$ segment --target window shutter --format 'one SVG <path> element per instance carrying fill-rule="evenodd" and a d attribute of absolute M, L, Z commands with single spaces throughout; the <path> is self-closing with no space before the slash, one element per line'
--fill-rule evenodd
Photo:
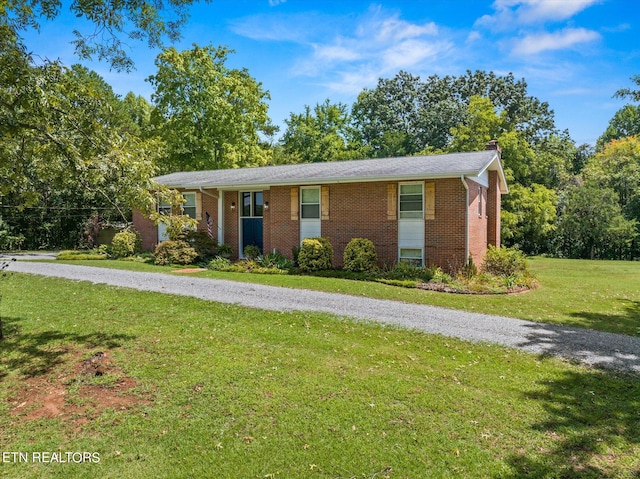
<path fill-rule="evenodd" d="M 196 192 L 196 206 L 195 204 L 196 210 L 196 217 L 195 219 L 199 221 L 202 220 L 202 193 L 200 192 Z"/>
<path fill-rule="evenodd" d="M 387 189 L 387 220 L 397 220 L 397 184 L 388 184 Z"/>
<path fill-rule="evenodd" d="M 321 216 L 321 220 L 329 220 L 329 186 L 322 186 L 321 193 L 321 209 L 322 207 Z"/>
<path fill-rule="evenodd" d="M 299 218 L 299 203 L 298 194 L 299 190 L 296 186 L 290 189 L 291 205 L 291 220 L 296 222 Z"/>
<path fill-rule="evenodd" d="M 427 182 L 425 185 L 425 219 L 430 220 L 435 220 L 435 182 Z"/>

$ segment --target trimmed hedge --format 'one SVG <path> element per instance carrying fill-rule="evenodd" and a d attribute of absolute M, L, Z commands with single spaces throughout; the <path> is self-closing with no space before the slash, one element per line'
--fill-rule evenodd
<path fill-rule="evenodd" d="M 298 263 L 300 270 L 308 272 L 326 270 L 332 268 L 333 248 L 328 239 L 320 236 L 315 238 L 307 238 L 303 240 L 298 256 Z"/>
<path fill-rule="evenodd" d="M 186 241 L 180 240 L 175 241 L 171 240 L 167 240 L 158 244 L 154 252 L 155 264 L 160 265 L 168 265 L 170 264 L 185 265 L 193 264 L 198 255 L 194 248 L 191 247 Z"/>
<path fill-rule="evenodd" d="M 343 269 L 353 272 L 373 272 L 377 270 L 377 255 L 375 247 L 371 240 L 364 238 L 352 238 L 345 248 L 343 256 Z"/>
<path fill-rule="evenodd" d="M 140 235 L 132 231 L 121 231 L 114 235 L 110 248 L 111 255 L 118 258 L 130 257 L 141 251 L 141 240 Z"/>
<path fill-rule="evenodd" d="M 506 277 L 515 275 L 528 273 L 528 268 L 525 255 L 519 249 L 502 247 L 500 248 L 490 245 L 485 256 L 482 268 L 483 272 L 492 274 L 498 276 L 504 276 Z"/>

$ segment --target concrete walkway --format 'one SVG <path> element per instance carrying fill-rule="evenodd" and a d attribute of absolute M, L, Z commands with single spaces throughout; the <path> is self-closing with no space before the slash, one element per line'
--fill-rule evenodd
<path fill-rule="evenodd" d="M 9 266 L 10 271 L 50 276 L 177 295 L 191 296 L 205 300 L 234 304 L 255 308 L 280 311 L 297 310 L 326 312 L 340 316 L 382 323 L 467 340 L 495 343 L 539 354 L 555 355 L 594 366 L 640 373 L 640 338 L 585 329 L 573 328 L 496 316 L 452 310 L 429 306 L 298 289 L 293 289 L 169 274 L 147 273 L 63 264 L 16 261 Z"/>

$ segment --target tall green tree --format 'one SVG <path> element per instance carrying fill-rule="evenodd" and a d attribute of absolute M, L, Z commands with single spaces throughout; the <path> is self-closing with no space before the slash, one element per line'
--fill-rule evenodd
<path fill-rule="evenodd" d="M 633 244 L 637 236 L 637 221 L 625 219 L 620 207 L 618 195 L 612 188 L 603 188 L 596 184 L 588 183 L 583 186 L 578 186 L 568 189 L 561 204 L 558 224 L 556 241 L 559 255 L 577 258 L 604 259 L 628 259 L 632 257 Z"/>
<path fill-rule="evenodd" d="M 598 150 L 604 149 L 605 145 L 613 140 L 620 139 L 629 136 L 640 135 L 640 105 L 625 105 L 622 109 L 618 110 L 610 121 L 605 131 L 598 139 L 596 145 Z"/>
<path fill-rule="evenodd" d="M 603 135 L 597 141 L 596 146 L 598 151 L 602 150 L 607 143 L 613 140 L 635 135 L 640 135 L 640 105 L 633 105 L 627 104 L 615 113 Z M 640 102 L 640 75 L 635 75 L 630 78 L 639 88 L 638 89 L 628 88 L 624 88 L 617 90 L 613 96 L 614 98 L 629 99 L 634 102 Z"/>
<path fill-rule="evenodd" d="M 631 136 L 617 140 L 613 140 L 604 146 L 603 150 L 595 154 L 584 168 L 583 175 L 586 180 L 603 188 L 611 188 L 617 195 L 622 212 L 627 219 L 636 221 L 640 226 L 640 136 Z"/>
<path fill-rule="evenodd" d="M 524 137 L 524 133 L 515 130 L 513 124 L 508 120 L 506 111 L 497 112 L 490 98 L 473 95 L 470 99 L 464 115 L 465 122 L 451 129 L 452 136 L 447 150 L 452 152 L 482 150 L 490 139 L 497 139 L 502 151 L 502 159 L 505 172 L 510 182 L 510 192 L 503 200 L 502 223 L 502 239 L 505 245 L 517 246 L 527 253 L 536 254 L 548 251 L 555 226 L 557 197 L 554 190 L 536 181 L 549 181 L 547 177 L 552 175 L 564 162 L 557 159 L 558 152 L 551 148 L 543 149 L 543 153 L 538 153 L 532 148 Z M 544 140 L 554 145 L 561 145 L 562 141 L 554 134 Z"/>
<path fill-rule="evenodd" d="M 230 69 L 224 65 L 228 56 L 233 51 L 224 47 L 214 48 L 210 46 L 202 47 L 194 45 L 192 49 L 180 52 L 173 48 L 166 49 L 156 59 L 157 73 L 147 78 L 154 88 L 152 99 L 155 106 L 153 113 L 159 134 L 167 146 L 167 155 L 160 167 L 165 172 L 225 168 L 265 164 L 269 159 L 269 151 L 261 141 L 261 134 L 270 135 L 275 129 L 267 115 L 269 94 L 245 69 Z"/>
<path fill-rule="evenodd" d="M 517 131 L 531 146 L 555 131 L 553 114 L 548 105 L 527 93 L 527 83 L 523 80 L 516 80 L 513 75 L 499 76 L 492 72 L 468 71 L 460 77 L 433 75 L 424 80 L 402 71 L 392 79 L 380 79 L 376 88 L 361 92 L 352 110 L 354 124 L 364 146 L 370 148 L 371 156 L 392 156 L 397 153 L 412 154 L 427 150 L 441 150 L 450 145 L 452 128 L 466 123 L 467 108 L 473 96 L 488 98 L 497 111 L 504 114 L 503 120 L 510 131 Z"/>
<path fill-rule="evenodd" d="M 195 0 L 172 0 L 168 2 L 157 0 L 107 0 L 103 1 L 85 0 L 77 0 L 64 4 L 58 0 L 14 0 L 0 2 L 0 44 L 5 50 L 8 44 L 23 50 L 27 49 L 21 37 L 24 31 L 33 30 L 38 31 L 42 23 L 53 20 L 61 15 L 63 8 L 67 8 L 72 15 L 87 22 L 88 26 L 86 31 L 73 30 L 75 38 L 73 42 L 78 58 L 105 60 L 116 70 L 131 70 L 134 66 L 127 52 L 129 41 L 144 41 L 152 48 L 161 47 L 165 39 L 176 42 L 180 37 L 180 30 L 188 18 L 188 8 Z"/>
<path fill-rule="evenodd" d="M 556 206 L 558 198 L 555 191 L 539 184 L 534 184 L 527 186 L 515 183 L 510 186 L 509 194 L 503 197 L 503 210 L 501 216 L 501 233 L 503 243 L 508 246 L 515 246 L 528 254 L 538 254 L 550 251 L 556 226 Z"/>
<path fill-rule="evenodd" d="M 27 56 L 17 54 L 15 58 L 8 58 L 12 51 L 0 53 L 0 176 L 0 192 L 3 198 L 3 209 L 12 208 L 27 212 L 31 207 L 49 213 L 50 224 L 53 216 L 66 210 L 68 215 L 91 214 L 90 207 L 106 211 L 115 219 L 128 220 L 131 204 L 144 209 L 151 207 L 153 199 L 149 193 L 150 179 L 155 173 L 154 160 L 163 147 L 158 140 L 143 140 L 130 134 L 123 128 L 119 114 L 119 100 L 108 85 L 96 74 L 80 66 L 66 68 L 54 61 L 38 65 L 29 62 Z M 60 229 L 70 229 L 67 223 L 54 222 Z"/>
<path fill-rule="evenodd" d="M 340 103 L 332 104 L 328 98 L 324 103 L 316 105 L 313 109 L 306 105 L 304 112 L 299 114 L 291 113 L 289 118 L 285 122 L 287 127 L 280 141 L 285 154 L 289 157 L 289 162 L 294 163 L 325 162 L 361 158 L 362 154 L 351 140 L 350 119 L 347 105 Z"/>

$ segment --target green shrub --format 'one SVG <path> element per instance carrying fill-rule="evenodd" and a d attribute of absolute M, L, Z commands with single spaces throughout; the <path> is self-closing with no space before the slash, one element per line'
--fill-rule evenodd
<path fill-rule="evenodd" d="M 228 244 L 224 243 L 218 246 L 217 255 L 223 258 L 225 258 L 230 259 L 233 254 L 233 248 Z"/>
<path fill-rule="evenodd" d="M 243 253 L 244 257 L 250 260 L 254 260 L 260 256 L 261 252 L 259 247 L 255 245 L 248 245 L 244 247 Z"/>
<path fill-rule="evenodd" d="M 428 268 L 417 266 L 409 262 L 403 261 L 396 263 L 392 269 L 384 271 L 381 276 L 385 279 L 402 281 L 409 280 L 425 282 L 429 282 L 432 278 L 436 269 L 432 267 Z"/>
<path fill-rule="evenodd" d="M 207 268 L 211 270 L 222 271 L 228 271 L 232 265 L 231 261 L 229 259 L 217 256 L 208 263 Z"/>
<path fill-rule="evenodd" d="M 122 231 L 115 234 L 112 241 L 110 249 L 110 253 L 113 257 L 118 258 L 133 256 L 141 250 L 141 240 L 140 235 L 132 231 Z"/>
<path fill-rule="evenodd" d="M 260 266 L 264 268 L 274 268 L 284 270 L 288 270 L 294 268 L 294 263 L 283 256 L 282 254 L 276 252 L 274 253 L 270 253 L 261 258 L 260 262 Z"/>
<path fill-rule="evenodd" d="M 85 260 L 104 260 L 108 258 L 107 254 L 101 253 L 97 250 L 68 250 L 66 251 L 62 251 L 56 255 L 56 259 L 64 261 Z"/>
<path fill-rule="evenodd" d="M 528 273 L 528 269 L 525 255 L 519 250 L 515 248 L 497 247 L 490 245 L 484 259 L 482 267 L 482 271 L 494 275 L 507 277 L 515 275 L 520 275 Z"/>
<path fill-rule="evenodd" d="M 357 272 L 374 272 L 377 268 L 377 256 L 374 244 L 371 240 L 363 238 L 352 238 L 345 248 L 343 256 L 343 268 L 348 271 Z"/>
<path fill-rule="evenodd" d="M 216 240 L 209 237 L 209 235 L 204 231 L 196 230 L 198 231 L 190 231 L 185 234 L 185 239 L 198 255 L 197 259 L 202 262 L 207 262 L 214 258 L 218 253 L 218 245 Z"/>
<path fill-rule="evenodd" d="M 332 246 L 327 238 L 317 237 L 315 238 L 307 238 L 303 240 L 298 257 L 298 262 L 299 266 L 302 271 L 317 271 L 331 269 L 332 265 L 333 251 Z"/>
<path fill-rule="evenodd" d="M 433 272 L 432 276 L 431 281 L 435 283 L 450 284 L 453 280 L 453 278 L 448 274 L 443 271 L 440 267 L 436 267 Z"/>
<path fill-rule="evenodd" d="M 463 280 L 469 281 L 478 275 L 478 270 L 475 264 L 471 255 L 469 255 L 468 263 L 461 268 L 459 275 Z"/>
<path fill-rule="evenodd" d="M 198 255 L 194 248 L 191 247 L 186 241 L 180 240 L 175 241 L 171 240 L 167 240 L 158 244 L 154 252 L 155 264 L 160 265 L 167 265 L 171 264 L 184 265 L 192 264 Z"/>

